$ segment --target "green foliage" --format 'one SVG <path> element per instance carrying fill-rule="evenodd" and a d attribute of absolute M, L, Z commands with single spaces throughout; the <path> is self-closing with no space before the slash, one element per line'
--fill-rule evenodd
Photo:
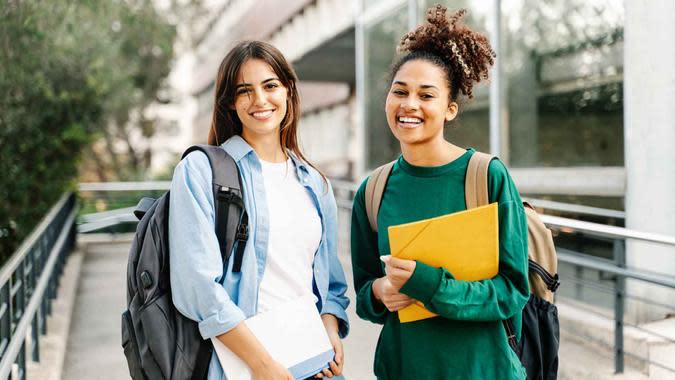
<path fill-rule="evenodd" d="M 84 149 L 95 139 L 109 132 L 109 125 L 128 125 L 129 115 L 151 103 L 169 72 L 176 32 L 174 26 L 158 13 L 150 0 L 104 1 L 9 1 L 0 1 L 0 139 L 0 261 L 6 259 L 65 190 L 74 188 L 80 158 Z"/>

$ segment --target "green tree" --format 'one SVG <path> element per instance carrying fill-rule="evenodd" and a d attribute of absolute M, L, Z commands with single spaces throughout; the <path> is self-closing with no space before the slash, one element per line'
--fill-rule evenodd
<path fill-rule="evenodd" d="M 128 156 L 114 154 L 112 170 L 109 163 L 101 163 L 101 173 L 116 172 L 119 178 L 142 168 L 142 153 L 135 152 L 129 137 L 133 128 L 144 127 L 144 135 L 152 134 L 152 121 L 142 119 L 142 109 L 156 99 L 170 68 L 177 28 L 154 8 L 153 2 L 140 0 L 104 1 L 46 2 L 9 0 L 0 3 L 0 163 L 0 259 L 6 258 L 46 212 L 64 190 L 74 187 L 81 155 L 96 140 L 110 141 L 110 148 L 120 140 L 129 142 Z M 100 156 L 86 155 L 93 160 Z"/>

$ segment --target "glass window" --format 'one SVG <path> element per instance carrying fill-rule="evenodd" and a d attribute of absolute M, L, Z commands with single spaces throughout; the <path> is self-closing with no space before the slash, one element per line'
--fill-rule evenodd
<path fill-rule="evenodd" d="M 503 19 L 504 63 L 511 166 L 527 167 L 536 166 L 623 166 L 623 41 L 624 7 L 622 0 L 557 0 L 546 2 L 531 0 L 505 0 L 502 4 Z"/>
<path fill-rule="evenodd" d="M 396 52 L 396 47 L 402 36 L 407 30 L 407 4 L 398 8 L 391 14 L 365 27 L 365 99 L 366 105 L 365 110 L 366 134 L 366 168 L 373 168 L 395 158 L 400 152 L 399 144 L 390 131 L 387 123 L 384 108 L 386 94 L 389 88 L 389 69 Z"/>
<path fill-rule="evenodd" d="M 364 0 L 363 3 L 364 8 L 367 9 L 372 7 L 380 3 L 386 2 L 388 0 Z"/>
<path fill-rule="evenodd" d="M 469 99 L 460 95 L 459 104 L 460 111 L 457 119 L 447 125 L 445 131 L 445 136 L 448 141 L 460 147 L 472 147 L 480 151 L 489 152 L 489 82 L 485 81 L 473 88 L 474 98 Z M 487 25 L 492 7 L 492 2 L 483 0 L 446 0 L 442 1 L 434 0 L 427 0 L 418 2 L 424 6 L 418 11 L 420 23 L 425 21 L 427 9 L 437 4 L 445 5 L 448 9 L 448 14 L 463 8 L 468 10 L 464 20 L 465 24 L 473 30 L 489 37 Z"/>

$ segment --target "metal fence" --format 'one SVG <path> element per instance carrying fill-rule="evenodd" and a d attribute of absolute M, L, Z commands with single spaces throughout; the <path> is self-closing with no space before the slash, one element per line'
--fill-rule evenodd
<path fill-rule="evenodd" d="M 0 270 L 0 379 L 7 379 L 11 374 L 13 379 L 26 379 L 26 341 L 30 338 L 30 354 L 33 361 L 39 362 L 39 336 L 47 333 L 47 317 L 51 312 L 51 302 L 56 297 L 59 279 L 67 257 L 75 242 L 75 222 L 77 211 L 76 197 L 71 193 L 66 193 L 57 202 L 30 235 L 4 265 Z"/>

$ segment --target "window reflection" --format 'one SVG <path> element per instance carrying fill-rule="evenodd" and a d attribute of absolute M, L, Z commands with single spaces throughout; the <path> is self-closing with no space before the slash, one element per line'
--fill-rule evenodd
<path fill-rule="evenodd" d="M 365 32 L 365 89 L 366 111 L 365 117 L 367 134 L 367 155 L 366 168 L 373 168 L 395 158 L 400 152 L 398 141 L 391 134 L 387 124 L 384 109 L 386 94 L 389 88 L 389 69 L 396 52 L 396 47 L 401 37 L 407 30 L 407 6 L 402 6 L 391 14 L 366 27 Z"/>
<path fill-rule="evenodd" d="M 511 167 L 568 166 L 623 166 L 623 39 L 624 9 L 623 0 L 555 0 L 544 2 L 533 0 L 502 0 L 502 56 L 498 57 L 504 68 L 504 132 L 508 140 L 508 155 Z M 367 167 L 372 168 L 396 157 L 400 153 L 398 143 L 388 130 L 383 109 L 388 83 L 387 75 L 400 37 L 407 31 L 407 2 L 395 11 L 365 27 L 365 78 L 367 146 Z M 489 150 L 489 82 L 476 86 L 474 100 L 461 100 L 459 118 L 446 128 L 446 139 L 460 146 L 471 146 L 484 151 Z M 467 22 L 473 29 L 487 34 L 493 2 L 482 0 L 439 1 L 451 11 L 461 8 L 468 8 Z M 424 0 L 419 2 L 418 22 L 424 21 L 424 11 L 438 1 Z M 366 0 L 366 8 L 374 3 Z"/>
<path fill-rule="evenodd" d="M 511 165 L 523 167 L 541 166 L 623 166 L 623 88 L 622 83 L 623 61 L 623 38 L 624 8 L 621 0 L 557 0 L 545 2 L 530 0 L 505 0 L 502 4 L 504 36 L 504 67 L 507 84 L 508 122 Z"/>

